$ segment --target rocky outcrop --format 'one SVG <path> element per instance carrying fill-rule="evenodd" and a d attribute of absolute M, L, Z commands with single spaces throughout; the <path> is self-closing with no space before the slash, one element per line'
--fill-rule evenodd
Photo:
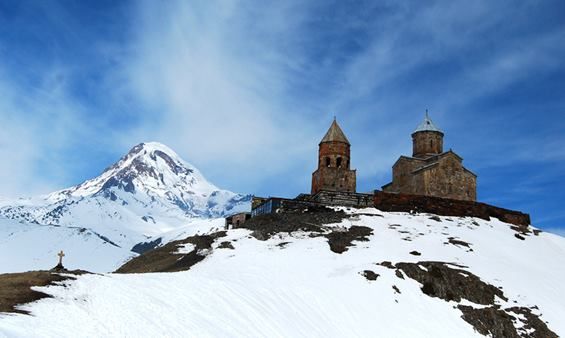
<path fill-rule="evenodd" d="M 274 213 L 257 216 L 252 218 L 244 223 L 241 227 L 246 228 L 253 231 L 251 235 L 260 240 L 267 240 L 273 235 L 279 233 L 291 233 L 297 231 L 305 231 L 310 232 L 321 233 L 325 230 L 322 228 L 325 224 L 338 223 L 348 216 L 342 211 L 336 211 L 332 209 L 321 206 L 311 206 L 292 212 Z"/>
<path fill-rule="evenodd" d="M 146 252 L 134 258 L 127 262 L 115 271 L 117 273 L 139 273 L 162 272 L 172 272 L 188 270 L 194 265 L 203 260 L 212 249 L 212 245 L 216 239 L 226 236 L 226 231 L 221 231 L 210 234 L 191 236 L 181 240 L 171 242 L 163 246 Z M 179 249 L 188 244 L 193 247 L 185 252 Z"/>
<path fill-rule="evenodd" d="M 417 263 L 398 263 L 394 266 L 402 271 L 409 277 L 416 280 L 422 284 L 422 292 L 432 297 L 437 297 L 447 301 L 452 301 L 460 302 L 463 298 L 475 303 L 485 305 L 494 304 L 495 296 L 507 300 L 501 290 L 480 280 L 480 278 L 465 270 L 454 268 L 443 262 L 419 262 Z"/>
<path fill-rule="evenodd" d="M 431 297 L 436 297 L 448 301 L 460 302 L 464 299 L 480 306 L 476 307 L 458 304 L 457 308 L 462 312 L 462 319 L 472 325 L 479 334 L 488 335 L 494 338 L 539 338 L 537 337 L 558 338 L 556 334 L 550 330 L 542 320 L 527 307 L 512 307 L 504 308 L 497 303 L 497 298 L 504 302 L 509 301 L 501 289 L 483 281 L 477 276 L 457 265 L 450 263 L 425 261 L 416 263 L 398 263 L 393 265 L 389 262 L 384 262 L 379 265 L 397 269 L 397 276 L 401 276 L 400 270 L 407 276 L 422 284 L 421 291 Z"/>

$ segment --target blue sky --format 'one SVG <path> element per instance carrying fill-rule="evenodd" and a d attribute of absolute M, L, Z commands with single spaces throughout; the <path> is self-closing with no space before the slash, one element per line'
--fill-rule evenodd
<path fill-rule="evenodd" d="M 352 144 L 352 166 L 358 169 L 358 191 L 370 191 L 390 181 L 392 163 L 402 154 L 411 154 L 410 134 L 428 108 L 434 122 L 446 132 L 445 145 L 464 157 L 464 164 L 478 175 L 478 196 L 481 201 L 531 213 L 535 225 L 558 232 L 565 228 L 565 1 L 552 1 L 227 1 L 0 1 L 0 196 L 30 196 L 73 185 L 95 176 L 140 141 L 164 142 L 197 167 L 216 185 L 233 191 L 266 195 L 292 196 L 309 190 L 311 173 L 316 167 L 317 145 L 335 114 Z"/>

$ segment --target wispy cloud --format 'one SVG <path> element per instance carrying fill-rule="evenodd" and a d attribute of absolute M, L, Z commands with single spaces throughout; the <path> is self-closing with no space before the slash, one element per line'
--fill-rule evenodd
<path fill-rule="evenodd" d="M 359 190 L 369 191 L 387 182 L 392 164 L 400 154 L 410 154 L 410 133 L 428 108 L 435 122 L 446 131 L 446 145 L 462 155 L 470 169 L 480 172 L 480 193 L 494 203 L 513 193 L 509 201 L 545 210 L 530 200 L 551 190 L 546 182 L 557 182 L 563 163 L 564 100 L 558 89 L 563 86 L 565 25 L 556 13 L 560 2 L 520 3 L 502 1 L 400 2 L 288 1 L 267 3 L 255 0 L 226 2 L 204 1 L 133 2 L 126 5 L 84 4 L 63 7 L 38 5 L 19 21 L 0 27 L 10 38 L 0 39 L 0 88 L 5 96 L 0 102 L 0 121 L 11 128 L 0 133 L 0 155 L 11 160 L 0 171 L 1 194 L 30 194 L 54 186 L 61 187 L 95 175 L 133 145 L 149 139 L 166 143 L 204 172 L 217 185 L 238 191 L 287 196 L 308 190 L 311 172 L 315 169 L 317 144 L 335 113 L 352 143 L 352 165 L 358 169 Z M 35 10 L 42 12 L 41 22 L 33 23 Z M 545 170 L 535 170 L 532 162 Z"/>

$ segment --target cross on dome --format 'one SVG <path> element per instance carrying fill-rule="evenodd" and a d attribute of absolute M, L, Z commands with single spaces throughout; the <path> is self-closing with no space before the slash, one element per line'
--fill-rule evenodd
<path fill-rule="evenodd" d="M 420 123 L 413 133 L 425 131 L 431 131 L 443 133 L 432 121 L 430 117 L 429 116 L 427 108 L 426 110 L 425 117 L 422 123 Z"/>

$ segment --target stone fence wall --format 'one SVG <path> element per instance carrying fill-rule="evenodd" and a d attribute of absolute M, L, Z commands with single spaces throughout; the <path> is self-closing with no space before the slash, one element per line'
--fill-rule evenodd
<path fill-rule="evenodd" d="M 478 202 L 450 199 L 428 196 L 393 193 L 389 193 L 377 190 L 372 194 L 368 194 L 322 191 L 315 195 L 302 195 L 296 199 L 274 198 L 263 199 L 263 204 L 257 205 L 252 211 L 252 217 L 262 214 L 277 213 L 283 212 L 298 213 L 308 210 L 325 209 L 325 206 L 347 206 L 360 208 L 365 207 L 374 207 L 382 211 L 427 213 L 446 216 L 476 217 L 489 220 L 492 216 L 502 221 L 522 227 L 527 227 L 530 223 L 530 215 L 521 212 L 505 209 Z"/>
<path fill-rule="evenodd" d="M 374 202 L 373 194 L 367 194 L 348 192 L 341 192 L 327 191 L 323 190 L 314 195 L 310 197 L 310 200 L 320 203 L 324 205 L 337 206 L 366 207 L 372 207 Z"/>
<path fill-rule="evenodd" d="M 446 216 L 467 216 L 476 217 L 488 220 L 492 217 L 498 218 L 499 220 L 519 226 L 526 227 L 530 224 L 530 215 L 521 212 L 505 209 L 478 202 L 449 199 L 427 196 L 390 193 L 379 191 L 375 191 L 373 198 L 375 208 L 383 211 L 404 212 L 423 212 Z"/>

